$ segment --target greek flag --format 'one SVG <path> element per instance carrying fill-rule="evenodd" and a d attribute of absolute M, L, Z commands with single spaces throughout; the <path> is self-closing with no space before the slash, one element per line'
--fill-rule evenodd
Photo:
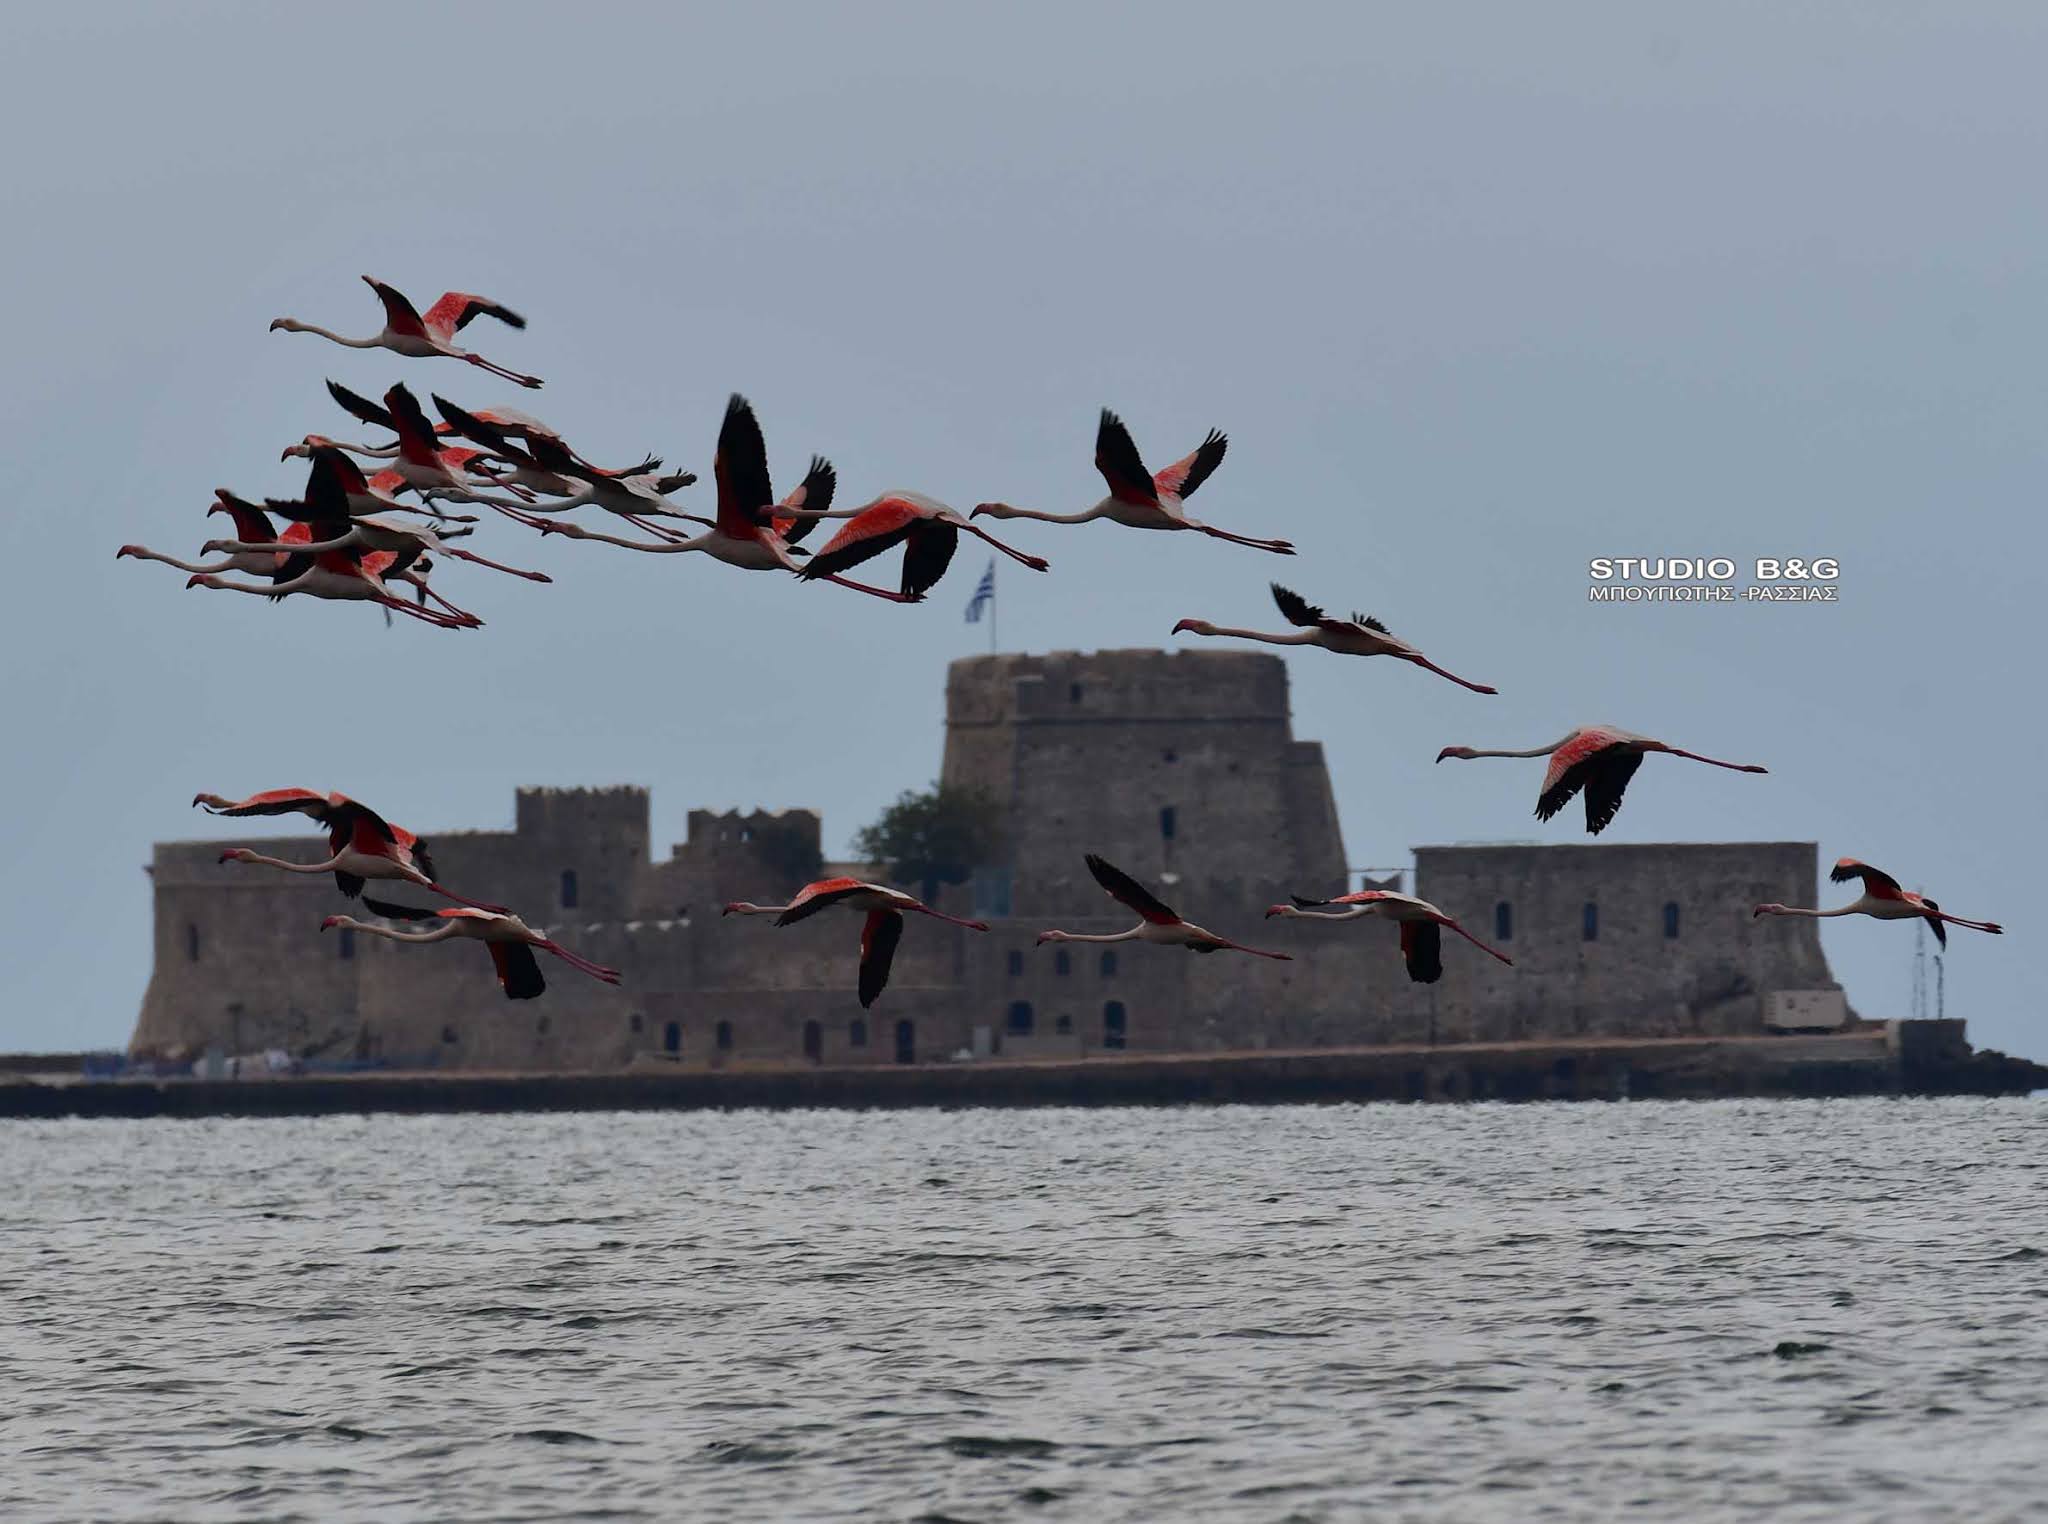
<path fill-rule="evenodd" d="M 979 622 L 986 607 L 992 602 L 995 595 L 995 565 L 992 557 L 965 611 L 965 620 L 969 623 Z"/>

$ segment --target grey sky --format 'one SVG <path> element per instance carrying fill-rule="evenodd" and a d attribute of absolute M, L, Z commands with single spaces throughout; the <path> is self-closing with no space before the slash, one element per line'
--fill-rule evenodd
<path fill-rule="evenodd" d="M 938 765 L 944 663 L 985 640 L 960 614 L 985 558 L 968 548 L 928 605 L 911 609 L 689 558 L 641 557 L 486 525 L 478 546 L 556 574 L 549 588 L 450 565 L 438 585 L 489 627 L 456 635 L 344 608 L 189 591 L 171 569 L 111 559 L 124 540 L 194 553 L 213 486 L 284 495 L 304 479 L 277 451 L 309 429 L 345 434 L 321 379 L 528 406 L 609 462 L 650 449 L 704 473 L 726 393 L 754 398 L 781 487 L 816 449 L 836 459 L 848 503 L 889 487 L 1074 510 L 1101 494 L 1090 464 L 1096 408 L 1117 406 L 1156 467 L 1222 426 L 1232 450 L 1195 509 L 1224 528 L 1298 541 L 1298 559 L 1110 527 L 1002 526 L 1054 570 L 998 569 L 1006 647 L 1165 645 L 1179 616 L 1270 627 L 1269 577 L 1333 607 L 1369 609 L 1496 699 L 1390 664 L 1291 654 L 1297 732 L 1327 743 L 1351 861 L 1398 862 L 1414 842 L 1583 836 L 1530 818 L 1541 763 L 1430 763 L 1442 744 L 1528 748 L 1600 719 L 1773 771 L 1763 779 L 1652 759 L 1607 839 L 1800 838 L 1872 860 L 2009 935 L 1955 934 L 1948 1001 L 1980 1040 L 2040 1056 L 2041 645 L 2044 142 L 2048 15 L 2034 6 L 1015 6 L 838 7 L 8 7 L 0 16 L 8 338 L 0 376 L 11 588 L 4 603 L 9 969 L 0 1048 L 122 1042 L 149 972 L 149 842 L 210 833 L 188 799 L 293 783 L 345 789 L 421 830 L 504 827 L 519 783 L 649 783 L 663 844 L 693 806 L 820 806 L 830 848 Z M 1586 603 L 1588 557 L 1646 554 L 1837 556 L 1840 606 L 1609 608 Z M 525 396 L 476 372 L 265 331 L 279 314 L 365 334 L 379 319 L 364 271 L 428 301 L 448 286 L 488 293 L 528 314 L 524 335 L 476 324 L 478 349 L 549 384 Z M 1828 954 L 1866 1014 L 1905 1014 L 1912 931 L 1859 919 L 1825 924 Z"/>

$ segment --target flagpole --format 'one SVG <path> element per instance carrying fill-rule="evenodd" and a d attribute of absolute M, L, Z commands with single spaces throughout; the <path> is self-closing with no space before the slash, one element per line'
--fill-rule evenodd
<path fill-rule="evenodd" d="M 989 601 L 990 625 L 990 654 L 995 655 L 998 650 L 997 627 L 997 601 L 994 585 L 994 566 L 991 560 L 989 574 L 991 593 Z"/>

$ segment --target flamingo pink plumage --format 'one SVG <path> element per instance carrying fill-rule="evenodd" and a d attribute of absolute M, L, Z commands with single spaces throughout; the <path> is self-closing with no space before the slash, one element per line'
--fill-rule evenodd
<path fill-rule="evenodd" d="M 1382 622 L 1368 615 L 1354 614 L 1349 621 L 1332 618 L 1288 589 L 1274 582 L 1270 590 L 1283 616 L 1298 628 L 1293 634 L 1277 634 L 1220 626 L 1197 619 L 1183 619 L 1175 625 L 1173 633 L 1189 632 L 1205 636 L 1232 637 L 1279 645 L 1315 645 L 1338 653 L 1368 656 L 1388 655 L 1408 661 L 1478 693 L 1495 694 L 1498 689 L 1463 679 L 1428 660 L 1418 648 L 1390 633 Z"/>
<path fill-rule="evenodd" d="M 806 884 L 786 905 L 760 905 L 744 901 L 727 903 L 721 914 L 775 915 L 777 927 L 789 926 L 831 907 L 864 912 L 857 996 L 863 1008 L 870 1007 L 886 985 L 906 913 L 917 913 L 971 930 L 985 932 L 990 928 L 985 921 L 962 919 L 934 909 L 913 896 L 890 887 L 841 876 Z"/>
<path fill-rule="evenodd" d="M 1512 958 L 1472 936 L 1455 920 L 1427 901 L 1389 890 L 1365 890 L 1328 899 L 1314 899 L 1294 896 L 1291 903 L 1270 906 L 1265 915 L 1333 921 L 1352 920 L 1370 916 L 1393 920 L 1399 924 L 1402 954 L 1412 982 L 1433 983 L 1442 978 L 1441 928 L 1448 928 L 1505 964 L 1512 966 Z"/>
<path fill-rule="evenodd" d="M 468 293 L 447 291 L 423 315 L 395 288 L 369 275 L 361 277 L 378 296 L 385 310 L 385 324 L 377 334 L 364 338 L 351 338 L 286 316 L 272 321 L 271 331 L 312 332 L 348 348 L 382 348 L 407 357 L 455 357 L 529 389 L 542 387 L 542 380 L 506 369 L 454 344 L 453 337 L 477 315 L 489 315 L 516 329 L 524 329 L 527 320 L 502 304 Z"/>
<path fill-rule="evenodd" d="M 303 813 L 327 828 L 330 860 L 308 864 L 271 858 L 244 848 L 229 848 L 218 859 L 266 866 L 296 874 L 332 873 L 344 897 L 359 897 L 367 880 L 401 880 L 476 909 L 505 914 L 505 907 L 485 904 L 448 890 L 435 881 L 435 869 L 425 841 L 344 794 L 297 788 L 269 790 L 238 801 L 207 793 L 197 794 L 192 803 L 220 816 L 239 818 Z"/>
<path fill-rule="evenodd" d="M 408 921 L 434 920 L 439 923 L 433 931 L 411 933 L 341 915 L 325 917 L 320 929 L 347 928 L 396 942 L 420 944 L 462 938 L 484 941 L 492 958 L 498 980 L 508 1000 L 532 999 L 545 992 L 546 983 L 534 955 L 534 948 L 546 951 L 582 972 L 607 984 L 620 984 L 620 972 L 580 956 L 531 927 L 515 914 L 468 907 L 430 909 L 393 904 L 364 896 L 364 907 L 384 919 Z"/>
<path fill-rule="evenodd" d="M 1946 947 L 1945 923 L 1994 934 L 2003 934 L 2001 924 L 1963 918 L 1943 912 L 1938 904 L 1917 893 L 1905 890 L 1893 876 L 1853 858 L 1839 859 L 1829 874 L 1832 882 L 1841 883 L 1857 877 L 1863 882 L 1863 893 L 1850 904 L 1830 910 L 1790 907 L 1773 902 L 1755 906 L 1752 918 L 1768 915 L 1823 918 L 1860 914 L 1883 920 L 1918 919 L 1930 924 L 1938 941 Z"/>
<path fill-rule="evenodd" d="M 1588 834 L 1597 834 L 1611 822 L 1620 807 L 1626 786 L 1648 752 L 1658 752 L 1700 761 L 1720 768 L 1749 773 L 1767 773 L 1765 766 L 1720 761 L 1610 726 L 1581 726 L 1549 746 L 1522 751 L 1481 750 L 1460 746 L 1443 747 L 1436 759 L 1491 757 L 1528 758 L 1548 755 L 1550 759 L 1535 812 L 1538 820 L 1552 819 L 1583 787 Z"/>
<path fill-rule="evenodd" d="M 1072 942 L 1111 943 L 1134 940 L 1181 947 L 1197 953 L 1235 950 L 1274 960 L 1292 961 L 1292 954 L 1257 949 L 1224 938 L 1183 919 L 1140 884 L 1096 854 L 1088 854 L 1083 858 L 1092 875 L 1110 896 L 1140 916 L 1140 923 L 1126 932 L 1111 934 L 1080 934 L 1057 930 L 1041 931 L 1036 942 Z"/>

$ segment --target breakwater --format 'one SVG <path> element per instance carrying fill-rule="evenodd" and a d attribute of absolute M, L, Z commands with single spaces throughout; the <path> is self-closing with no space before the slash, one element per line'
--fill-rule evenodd
<path fill-rule="evenodd" d="M 622 1071 L 559 1073 L 397 1071 L 241 1079 L 29 1080 L 0 1084 L 0 1117 L 182 1117 L 524 1111 L 1072 1106 L 1669 1099 L 1747 1096 L 2021 1093 L 2048 1086 L 2048 1067 L 1968 1047 L 1961 1021 L 1896 1022 L 1843 1034 L 1693 1039 L 1605 1039 L 1092 1058 L 1084 1061 L 984 1062 L 904 1066 L 687 1069 L 657 1062 Z"/>

